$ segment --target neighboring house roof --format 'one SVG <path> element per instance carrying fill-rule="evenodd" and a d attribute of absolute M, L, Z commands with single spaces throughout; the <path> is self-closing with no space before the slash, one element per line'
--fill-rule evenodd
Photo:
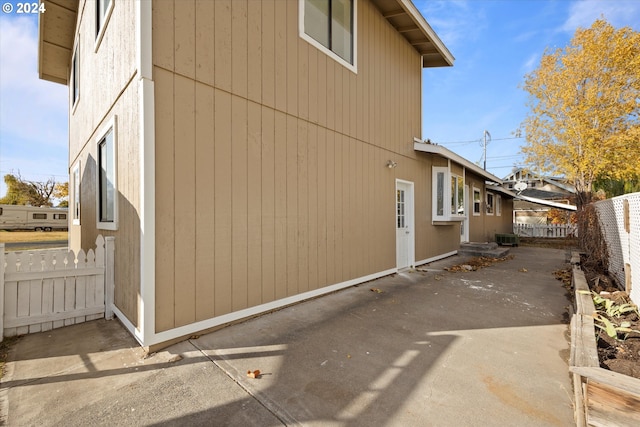
<path fill-rule="evenodd" d="M 568 183 L 561 177 L 553 177 L 537 176 L 527 171 L 523 168 L 519 168 L 512 171 L 511 174 L 504 178 L 503 179 L 504 183 L 516 182 L 521 181 L 525 182 L 538 181 L 543 181 L 547 183 L 555 186 L 564 190 L 569 193 L 575 194 L 576 192 L 574 186 Z M 515 178 L 520 172 L 520 174 L 525 173 L 526 177 Z"/>
<path fill-rule="evenodd" d="M 566 200 L 570 195 L 570 194 L 558 192 L 543 190 L 532 188 L 528 188 L 518 193 L 523 196 L 531 197 L 546 200 Z"/>
<path fill-rule="evenodd" d="M 78 7 L 78 0 L 47 0 L 45 4 L 47 12 L 39 14 L 39 29 L 38 66 L 39 78 L 45 80 L 66 85 L 68 77 L 68 69 L 71 60 Z"/>
<path fill-rule="evenodd" d="M 572 211 L 576 211 L 577 207 L 574 205 L 561 203 L 534 197 L 526 196 L 521 194 L 517 194 L 511 191 L 500 186 L 489 186 L 487 187 L 493 190 L 505 194 L 515 199 L 527 201 L 529 202 L 560 209 Z"/>
<path fill-rule="evenodd" d="M 563 189 L 568 192 L 574 194 L 576 193 L 575 186 L 572 185 L 564 182 L 562 182 L 554 178 L 544 178 L 543 176 L 542 180 L 557 187 Z"/>
<path fill-rule="evenodd" d="M 68 85 L 68 68 L 71 61 L 78 4 L 78 0 L 46 0 L 46 13 L 39 14 L 39 41 L 38 70 L 40 79 Z M 453 66 L 454 57 L 410 0 L 371 0 L 387 20 L 421 55 L 423 67 L 430 67 Z"/>
<path fill-rule="evenodd" d="M 443 157 L 451 160 L 463 166 L 478 175 L 483 177 L 487 180 L 501 185 L 503 183 L 501 179 L 459 155 L 449 150 L 443 146 L 431 143 L 425 142 L 417 138 L 414 138 L 414 150 L 417 151 L 430 153 L 439 155 Z"/>

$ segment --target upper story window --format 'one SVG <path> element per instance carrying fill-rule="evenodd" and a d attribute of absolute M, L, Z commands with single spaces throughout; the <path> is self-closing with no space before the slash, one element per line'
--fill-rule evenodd
<path fill-rule="evenodd" d="M 433 221 L 460 221 L 465 219 L 464 198 L 464 177 L 451 173 L 448 167 L 433 167 L 433 199 L 432 203 L 433 209 L 432 217 Z"/>
<path fill-rule="evenodd" d="M 95 4 L 96 6 L 96 34 L 95 51 L 97 51 L 105 32 L 106 27 L 112 12 L 115 0 L 96 0 Z"/>
<path fill-rule="evenodd" d="M 80 95 L 79 74 L 79 61 L 78 48 L 79 44 L 76 44 L 73 55 L 72 59 L 71 70 L 71 84 L 70 84 L 72 107 L 76 105 Z"/>
<path fill-rule="evenodd" d="M 301 13 L 300 24 L 300 35 L 304 39 L 355 72 L 356 68 L 355 58 L 356 36 L 356 7 L 353 0 L 300 0 L 300 9 Z"/>

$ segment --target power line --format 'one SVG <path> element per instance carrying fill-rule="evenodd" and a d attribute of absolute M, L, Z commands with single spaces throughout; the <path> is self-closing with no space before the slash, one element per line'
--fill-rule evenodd
<path fill-rule="evenodd" d="M 487 157 L 488 161 L 490 159 L 496 160 L 494 159 L 503 159 L 516 158 L 520 158 L 523 156 L 520 154 L 516 154 L 514 155 L 496 156 L 489 156 Z"/>
<path fill-rule="evenodd" d="M 463 144 L 478 143 L 483 141 L 483 138 L 476 138 L 478 139 L 463 141 L 455 141 L 441 142 L 435 141 L 434 143 L 441 145 L 454 144 Z M 519 137 L 512 137 L 496 138 L 492 138 L 491 141 L 498 141 L 509 140 L 518 139 L 522 139 L 526 138 L 521 136 Z"/>

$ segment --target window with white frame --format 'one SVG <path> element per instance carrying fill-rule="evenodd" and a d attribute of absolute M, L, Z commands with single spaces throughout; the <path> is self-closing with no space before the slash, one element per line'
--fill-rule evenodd
<path fill-rule="evenodd" d="M 301 13 L 300 22 L 300 34 L 302 38 L 345 65 L 355 73 L 355 58 L 356 36 L 355 26 L 356 18 L 356 6 L 354 0 L 299 0 Z"/>
<path fill-rule="evenodd" d="M 481 205 L 482 201 L 481 194 L 481 190 L 477 188 L 473 187 L 473 216 L 477 216 L 481 215 Z"/>
<path fill-rule="evenodd" d="M 464 200 L 464 178 L 456 174 L 450 172 L 449 167 L 433 167 L 433 178 L 432 182 L 433 186 L 432 192 L 433 200 L 433 215 L 432 217 L 433 221 L 459 221 L 465 219 Z"/>
<path fill-rule="evenodd" d="M 463 216 L 465 215 L 464 206 L 464 178 L 458 175 L 452 174 L 450 175 L 451 185 L 451 192 L 450 197 L 451 205 L 451 209 L 450 211 L 452 215 L 458 215 Z"/>
<path fill-rule="evenodd" d="M 112 12 L 115 0 L 96 0 L 95 4 L 96 6 L 96 43 L 95 50 L 97 51 L 104 34 L 106 27 Z"/>
<path fill-rule="evenodd" d="M 97 184 L 97 216 L 98 228 L 113 230 L 117 230 L 117 212 L 118 214 L 117 197 L 116 154 L 116 121 L 114 117 L 99 138 L 97 144 L 98 175 Z"/>
<path fill-rule="evenodd" d="M 70 84 L 72 107 L 76 105 L 80 95 L 79 74 L 79 66 L 78 43 L 76 45 L 72 59 L 71 70 L 71 84 Z"/>
<path fill-rule="evenodd" d="M 494 194 L 487 191 L 486 196 L 486 214 L 489 215 L 494 215 L 494 211 L 495 207 L 494 202 L 495 204 L 494 198 Z"/>
<path fill-rule="evenodd" d="M 80 180 L 80 162 L 79 160 L 72 170 L 72 187 L 73 191 L 72 196 L 72 225 L 80 225 L 80 204 L 81 196 L 80 189 L 81 191 Z"/>
<path fill-rule="evenodd" d="M 501 195 L 496 195 L 496 214 L 497 216 L 501 216 L 502 204 L 502 200 Z"/>

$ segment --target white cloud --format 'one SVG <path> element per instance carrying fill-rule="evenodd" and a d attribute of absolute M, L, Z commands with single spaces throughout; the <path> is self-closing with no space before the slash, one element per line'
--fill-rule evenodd
<path fill-rule="evenodd" d="M 594 21 L 603 17 L 616 28 L 628 26 L 638 29 L 640 25 L 640 3 L 636 0 L 580 0 L 571 4 L 569 11 L 569 15 L 562 28 L 562 30 L 573 34 L 578 27 L 587 28 L 591 26 Z"/>
<path fill-rule="evenodd" d="M 540 60 L 540 54 L 538 53 L 534 53 L 528 57 L 522 66 L 522 71 L 526 74 L 530 73 L 531 72 L 535 69 L 536 69 Z"/>

